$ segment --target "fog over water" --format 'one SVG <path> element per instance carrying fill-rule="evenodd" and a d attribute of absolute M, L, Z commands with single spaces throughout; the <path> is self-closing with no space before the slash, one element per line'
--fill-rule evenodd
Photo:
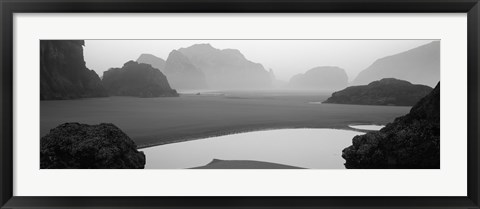
<path fill-rule="evenodd" d="M 85 40 L 84 55 L 87 67 L 96 71 L 99 76 L 102 76 L 104 71 L 112 67 L 120 67 L 126 62 L 130 60 L 135 60 L 143 53 L 149 53 L 166 60 L 170 52 L 175 49 L 188 47 L 195 44 L 208 43 L 218 49 L 237 49 L 250 61 L 262 64 L 267 69 L 273 69 L 276 78 L 280 80 L 287 81 L 293 76 L 318 66 L 336 66 L 345 69 L 348 76 L 349 81 L 353 80 L 358 73 L 368 67 L 377 59 L 405 51 L 431 42 L 433 40 Z"/>
<path fill-rule="evenodd" d="M 320 169 L 369 168 L 440 168 L 440 40 L 85 40 L 42 40 L 40 54 L 40 147 L 41 168 L 140 168 L 155 169 L 278 169 L 297 168 Z"/>

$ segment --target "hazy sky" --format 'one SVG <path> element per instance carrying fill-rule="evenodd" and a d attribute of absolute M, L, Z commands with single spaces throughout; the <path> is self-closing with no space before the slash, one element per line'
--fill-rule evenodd
<path fill-rule="evenodd" d="M 103 76 L 103 72 L 113 67 L 121 67 L 126 62 L 130 60 L 135 60 L 143 53 L 149 53 L 166 60 L 169 54 L 172 50 L 190 46 L 194 44 L 203 43 L 209 43 L 214 47 L 218 49 L 225 49 L 227 48 L 238 49 L 248 60 L 262 64 L 267 70 L 272 68 L 278 80 L 288 81 L 294 74 L 303 73 L 312 68 L 319 66 L 337 66 L 344 69 L 347 73 L 350 81 L 354 79 L 357 74 L 373 63 L 376 59 L 402 52 L 430 42 L 433 40 L 85 40 L 84 55 L 87 67 L 96 71 L 99 76 Z"/>

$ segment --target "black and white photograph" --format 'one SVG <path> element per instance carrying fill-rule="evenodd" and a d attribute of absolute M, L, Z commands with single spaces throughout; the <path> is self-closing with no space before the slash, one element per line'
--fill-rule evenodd
<path fill-rule="evenodd" d="M 124 39 L 44 40 L 40 44 L 40 169 L 440 169 L 440 54 L 441 40 L 433 39 L 200 39 Z"/>

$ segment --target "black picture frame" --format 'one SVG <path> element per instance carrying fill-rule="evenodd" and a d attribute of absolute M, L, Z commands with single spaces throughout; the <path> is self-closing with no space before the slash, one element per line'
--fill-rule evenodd
<path fill-rule="evenodd" d="M 479 126 L 478 122 L 479 114 L 478 107 L 479 95 L 479 63 L 480 57 L 479 48 L 479 21 L 480 5 L 478 0 L 337 0 L 216 0 L 70 0 L 0 0 L 1 20 L 1 49 L 0 62 L 2 71 L 0 75 L 1 109 L 0 113 L 1 123 L 0 133 L 1 137 L 0 150 L 1 157 L 0 170 L 0 208 L 139 208 L 375 208 L 479 208 L 479 190 L 480 186 L 479 175 Z M 15 107 L 13 103 L 13 13 L 158 13 L 156 12 L 175 13 L 200 13 L 204 12 L 221 13 L 319 13 L 430 13 L 468 13 L 468 23 L 468 195 L 464 197 L 348 197 L 29 197 L 13 196 L 13 117 L 12 113 Z"/>

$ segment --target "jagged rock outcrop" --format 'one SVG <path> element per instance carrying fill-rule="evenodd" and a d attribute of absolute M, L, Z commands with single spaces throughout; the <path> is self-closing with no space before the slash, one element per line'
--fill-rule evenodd
<path fill-rule="evenodd" d="M 41 138 L 40 145 L 40 168 L 43 169 L 143 169 L 145 165 L 145 156 L 143 152 L 139 152 L 136 145 L 129 137 L 113 124 L 108 124 L 104 123 L 97 125 L 91 125 L 75 123 L 65 123 L 51 130 L 49 134 Z"/>
<path fill-rule="evenodd" d="M 318 90 L 323 90 L 327 91 L 338 90 L 346 87 L 348 83 L 348 77 L 344 69 L 338 67 L 325 66 L 321 67 L 316 67 L 307 71 L 306 73 L 302 74 L 298 74 L 294 76 L 290 79 L 289 86 L 291 88 L 299 89 Z"/>
<path fill-rule="evenodd" d="M 137 60 L 136 60 L 138 63 L 142 63 L 149 64 L 153 67 L 161 71 L 162 72 L 164 72 L 166 61 L 161 58 L 155 56 L 151 54 L 141 54 Z"/>
<path fill-rule="evenodd" d="M 356 86 L 351 86 L 338 92 L 334 92 L 330 98 L 323 102 L 324 103 L 350 104 L 371 105 L 389 105 L 408 106 L 412 106 L 429 93 L 432 89 L 431 87 L 423 85 L 414 85 L 409 82 L 392 78 L 386 78 L 381 80 L 372 82 L 368 85 Z"/>
<path fill-rule="evenodd" d="M 271 88 L 272 84 L 272 80 L 268 71 L 260 64 L 247 60 L 239 50 L 233 49 L 226 49 L 220 50 L 213 47 L 209 44 L 196 44 L 186 48 L 182 48 L 178 50 L 184 55 L 200 70 L 205 74 L 208 86 L 212 89 L 254 89 Z"/>
<path fill-rule="evenodd" d="M 52 100 L 73 99 L 91 97 L 103 97 L 108 96 L 106 91 L 103 87 L 100 79 L 96 73 L 86 67 L 83 54 L 83 50 L 84 40 L 40 40 L 40 100 Z"/>
<path fill-rule="evenodd" d="M 121 68 L 112 68 L 104 72 L 102 82 L 104 87 L 106 88 L 110 95 L 123 96 L 146 97 L 174 96 L 178 96 L 178 92 L 170 87 L 169 83 L 165 75 L 159 70 L 148 64 L 138 63 L 134 61 L 129 61 Z"/>
<path fill-rule="evenodd" d="M 348 168 L 408 168 L 431 169 L 440 168 L 440 82 L 436 87 L 425 97 L 420 100 L 410 111 L 407 115 L 397 118 L 379 131 L 375 131 L 362 135 L 355 136 L 353 139 L 353 145 L 344 149 L 341 156 L 346 160 L 345 166 Z"/>
<path fill-rule="evenodd" d="M 359 73 L 352 83 L 352 85 L 364 85 L 376 80 L 379 80 L 383 78 L 395 78 L 408 81 L 414 83 L 427 85 L 433 87 L 436 83 L 440 81 L 440 41 L 435 41 L 428 44 L 397 54 L 379 59 L 366 69 Z"/>
<path fill-rule="evenodd" d="M 164 71 L 172 87 L 178 90 L 206 89 L 207 85 L 204 73 L 193 65 L 187 57 L 177 50 L 173 50 L 169 55 L 165 65 L 165 69 Z"/>

